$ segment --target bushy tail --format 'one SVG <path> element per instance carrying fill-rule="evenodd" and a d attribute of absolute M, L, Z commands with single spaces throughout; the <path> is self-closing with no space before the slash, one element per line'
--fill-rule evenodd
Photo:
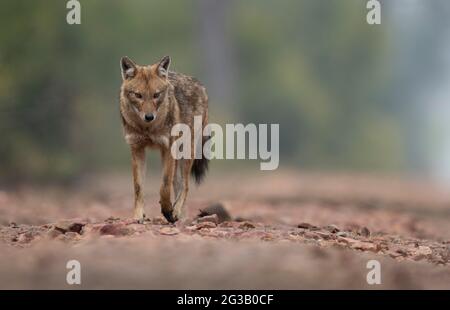
<path fill-rule="evenodd" d="M 202 182 L 205 176 L 208 169 L 209 164 L 209 160 L 205 158 L 200 158 L 202 159 L 196 159 L 194 160 L 191 172 L 191 176 L 194 178 L 196 183 L 199 184 Z"/>
<path fill-rule="evenodd" d="M 205 158 L 203 153 L 201 159 L 194 159 L 193 165 L 191 171 L 191 175 L 195 180 L 196 183 L 199 184 L 202 182 L 205 176 L 209 166 L 209 159 Z M 208 141 L 210 137 L 206 137 L 202 142 L 203 146 L 207 140 Z"/>

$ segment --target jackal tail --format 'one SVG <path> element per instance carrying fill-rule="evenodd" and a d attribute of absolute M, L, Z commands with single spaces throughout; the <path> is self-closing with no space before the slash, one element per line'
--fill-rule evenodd
<path fill-rule="evenodd" d="M 206 175 L 209 165 L 209 159 L 206 158 L 202 151 L 202 158 L 196 159 L 195 158 L 192 166 L 191 175 L 195 180 L 196 183 L 199 184 L 202 182 Z M 206 136 L 202 142 L 202 146 L 211 138 Z"/>

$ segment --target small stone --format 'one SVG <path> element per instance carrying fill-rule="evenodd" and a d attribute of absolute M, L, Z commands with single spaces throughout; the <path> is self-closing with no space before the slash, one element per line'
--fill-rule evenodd
<path fill-rule="evenodd" d="M 419 246 L 417 249 L 412 252 L 412 255 L 416 257 L 422 257 L 420 256 L 427 257 L 432 254 L 432 251 L 430 247 L 426 246 Z"/>
<path fill-rule="evenodd" d="M 185 229 L 186 231 L 191 232 L 195 231 L 197 230 L 197 226 L 195 225 L 188 225 L 190 226 L 186 226 Z"/>
<path fill-rule="evenodd" d="M 395 258 L 403 256 L 403 255 L 395 251 L 388 251 L 386 252 L 390 257 Z"/>
<path fill-rule="evenodd" d="M 227 236 L 227 232 L 216 230 L 208 230 L 207 236 L 217 238 L 225 238 Z"/>
<path fill-rule="evenodd" d="M 174 227 L 163 227 L 158 231 L 163 235 L 176 235 L 180 233 L 179 229 Z"/>
<path fill-rule="evenodd" d="M 145 225 L 139 224 L 129 224 L 131 225 L 127 225 L 127 228 L 131 231 L 135 233 L 142 233 L 146 231 L 146 229 Z"/>
<path fill-rule="evenodd" d="M 111 223 L 115 222 L 120 221 L 120 218 L 112 216 L 108 217 L 106 220 L 106 222 Z"/>
<path fill-rule="evenodd" d="M 79 233 L 82 231 L 83 225 L 84 227 L 87 223 L 83 221 L 75 220 L 65 220 L 57 222 L 54 226 L 54 228 L 61 231 L 63 233 L 70 232 L 74 232 Z"/>
<path fill-rule="evenodd" d="M 312 230 L 316 230 L 320 229 L 318 227 L 308 223 L 303 222 L 305 223 L 300 223 L 297 227 L 299 228 Z"/>
<path fill-rule="evenodd" d="M 214 223 L 210 222 L 203 222 L 205 223 L 200 223 L 196 225 L 195 224 L 196 230 L 199 230 L 207 228 L 209 229 L 210 228 L 215 228 L 218 226 Z"/>
<path fill-rule="evenodd" d="M 68 239 L 66 235 L 62 233 L 60 235 L 55 238 L 55 240 L 61 241 L 65 242 L 69 240 Z"/>
<path fill-rule="evenodd" d="M 318 233 L 312 232 L 305 232 L 303 236 L 304 238 L 309 239 L 315 239 L 313 240 L 321 239 L 320 235 L 316 234 Z"/>
<path fill-rule="evenodd" d="M 60 235 L 64 233 L 61 230 L 54 228 L 52 229 L 47 232 L 47 236 L 52 239 L 56 238 Z"/>
<path fill-rule="evenodd" d="M 324 229 L 332 233 L 338 233 L 340 230 L 336 225 L 332 224 L 331 225 L 325 226 Z"/>
<path fill-rule="evenodd" d="M 375 244 L 368 242 L 364 242 L 358 241 L 356 242 L 351 244 L 351 248 L 360 250 L 364 251 L 368 251 L 377 252 L 378 250 L 378 246 Z"/>
<path fill-rule="evenodd" d="M 164 218 L 160 216 L 161 217 L 156 217 L 151 220 L 151 223 L 154 225 L 167 225 L 168 223 L 168 221 Z"/>
<path fill-rule="evenodd" d="M 265 233 L 267 234 L 264 234 L 261 238 L 262 241 L 272 241 L 276 238 L 271 234 Z"/>
<path fill-rule="evenodd" d="M 231 228 L 235 227 L 237 223 L 235 222 L 228 221 L 226 222 L 220 223 L 219 226 L 222 227 L 227 228 Z"/>
<path fill-rule="evenodd" d="M 241 216 L 239 216 L 235 218 L 235 221 L 238 222 L 243 222 L 248 221 L 251 219 L 247 218 Z"/>
<path fill-rule="evenodd" d="M 219 223 L 219 219 L 216 213 L 212 215 L 204 216 L 197 219 L 197 222 L 200 223 L 211 222 L 217 225 Z"/>
<path fill-rule="evenodd" d="M 321 238 L 327 240 L 332 238 L 332 236 L 328 233 L 318 231 L 314 233 L 316 234 Z"/>
<path fill-rule="evenodd" d="M 351 238 L 345 237 L 338 237 L 338 241 L 339 241 L 346 244 L 352 244 L 358 241 L 356 240 Z"/>
<path fill-rule="evenodd" d="M 247 222 L 242 222 L 238 227 L 238 228 L 246 230 L 253 229 L 256 227 L 255 225 L 250 222 L 246 221 Z"/>
<path fill-rule="evenodd" d="M 437 257 L 433 258 L 432 262 L 434 262 L 436 264 L 441 265 L 445 265 L 447 262 L 444 258 L 440 257 Z"/>
<path fill-rule="evenodd" d="M 124 236 L 129 235 L 132 231 L 127 227 L 123 224 L 103 224 L 98 227 L 94 228 L 94 230 L 97 230 L 100 234 L 101 235 Z"/>
<path fill-rule="evenodd" d="M 33 240 L 33 234 L 30 232 L 25 232 L 27 233 L 23 233 L 18 236 L 17 241 L 17 242 L 22 243 L 27 243 Z"/>
<path fill-rule="evenodd" d="M 370 234 L 370 230 L 366 227 L 364 227 L 359 230 L 359 234 L 365 237 L 369 237 L 371 233 Z"/>
<path fill-rule="evenodd" d="M 80 235 L 78 233 L 74 232 L 67 232 L 65 235 L 66 238 L 69 239 L 79 239 L 80 237 Z"/>
<path fill-rule="evenodd" d="M 407 256 L 408 254 L 406 250 L 405 252 L 405 250 L 401 248 L 397 248 L 396 250 L 395 248 L 395 252 L 403 256 Z"/>
<path fill-rule="evenodd" d="M 343 231 L 341 231 L 335 234 L 337 235 L 335 236 L 340 237 L 348 237 L 348 233 Z"/>

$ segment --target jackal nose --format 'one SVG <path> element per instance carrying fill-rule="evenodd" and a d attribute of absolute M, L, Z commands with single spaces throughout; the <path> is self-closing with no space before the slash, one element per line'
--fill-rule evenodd
<path fill-rule="evenodd" d="M 155 119 L 153 118 L 155 118 L 153 114 L 152 113 L 150 114 L 145 114 L 145 120 L 146 122 L 150 122 L 151 121 Z"/>

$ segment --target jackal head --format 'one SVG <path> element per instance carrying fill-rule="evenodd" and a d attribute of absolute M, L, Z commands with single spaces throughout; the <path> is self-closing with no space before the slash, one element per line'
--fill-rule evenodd
<path fill-rule="evenodd" d="M 168 92 L 170 84 L 168 80 L 168 73 L 171 60 L 169 56 L 165 56 L 158 62 L 152 65 L 146 66 L 140 66 L 127 57 L 123 57 L 120 62 L 121 71 L 123 80 L 121 88 L 121 101 L 128 106 L 128 110 L 135 114 L 142 125 L 150 125 L 158 119 L 158 113 L 161 117 L 161 111 L 167 103 Z"/>

